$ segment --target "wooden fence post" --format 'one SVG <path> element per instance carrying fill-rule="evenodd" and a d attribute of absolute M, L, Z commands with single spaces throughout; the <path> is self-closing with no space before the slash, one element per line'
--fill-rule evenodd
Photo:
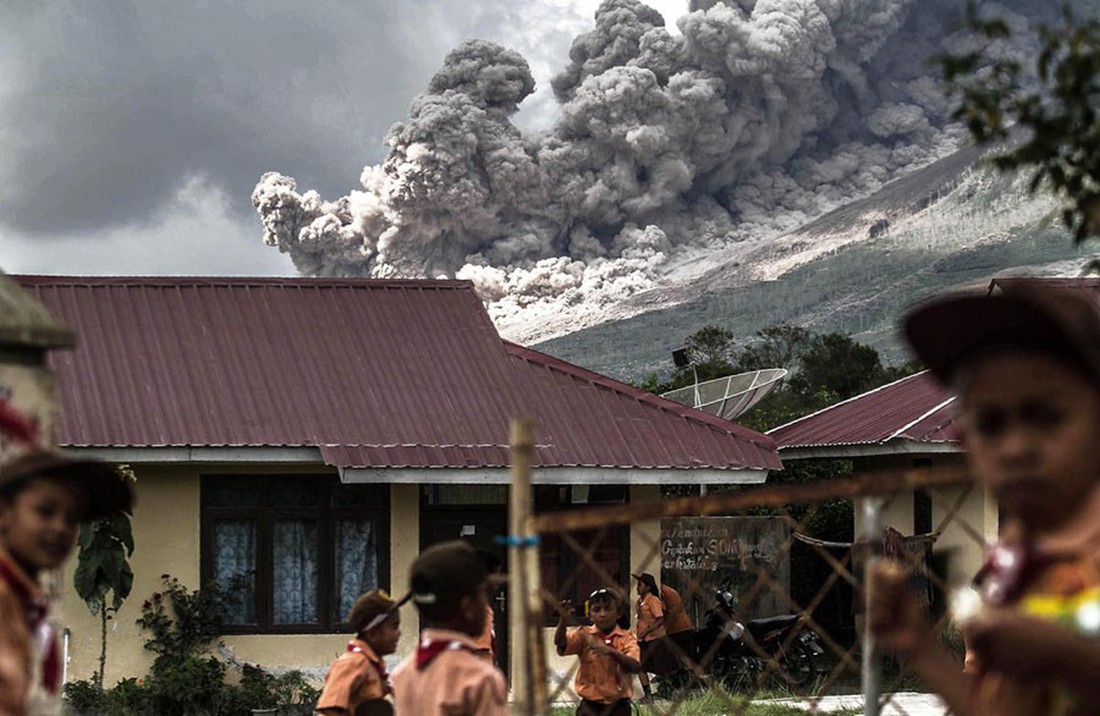
<path fill-rule="evenodd" d="M 533 508 L 531 469 L 533 450 L 533 422 L 527 418 L 513 418 L 510 428 L 511 462 L 511 492 L 509 502 L 509 574 L 510 632 L 513 636 L 512 663 L 513 712 L 525 715 L 544 716 L 548 713 L 547 676 L 543 636 L 544 625 L 540 584 L 537 535 L 530 534 L 529 523 Z"/>

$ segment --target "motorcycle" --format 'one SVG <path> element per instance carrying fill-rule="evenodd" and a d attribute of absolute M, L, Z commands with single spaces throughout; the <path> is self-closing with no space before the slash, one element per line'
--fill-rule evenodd
<path fill-rule="evenodd" d="M 734 686 L 750 685 L 758 689 L 771 677 L 777 678 L 781 684 L 797 689 L 813 686 L 820 670 L 819 658 L 825 653 L 819 638 L 802 615 L 792 614 L 740 622 L 735 613 L 733 595 L 724 584 L 716 590 L 714 606 L 705 612 L 702 627 L 696 631 L 695 642 L 700 664 L 714 677 Z"/>

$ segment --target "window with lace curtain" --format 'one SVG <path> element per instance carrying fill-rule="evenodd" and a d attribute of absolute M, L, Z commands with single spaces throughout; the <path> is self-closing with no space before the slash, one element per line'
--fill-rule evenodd
<path fill-rule="evenodd" d="M 216 581 L 231 593 L 226 616 L 227 633 L 277 633 L 346 631 L 345 618 L 357 596 L 370 589 L 389 586 L 389 491 L 386 485 L 343 485 L 335 476 L 315 475 L 207 475 L 201 481 L 202 571 L 204 581 Z"/>

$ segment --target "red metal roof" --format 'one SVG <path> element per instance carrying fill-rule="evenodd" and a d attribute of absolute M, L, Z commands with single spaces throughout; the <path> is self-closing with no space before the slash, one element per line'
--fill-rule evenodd
<path fill-rule="evenodd" d="M 61 444 L 91 447 L 229 446 L 318 446 L 326 463 L 347 467 L 479 467 L 508 465 L 508 424 L 511 416 L 528 415 L 537 420 L 535 466 L 599 466 L 637 468 L 779 469 L 773 439 L 501 339 L 469 282 L 454 281 L 214 278 L 114 278 L 15 276 L 16 280 L 77 331 L 77 349 L 49 356 L 61 383 Z"/>
<path fill-rule="evenodd" d="M 925 371 L 844 401 L 813 414 L 768 431 L 786 455 L 795 450 L 849 446 L 918 444 L 939 445 L 957 443 L 960 437 L 956 419 L 956 406 L 953 396 L 929 373 Z M 1080 289 L 1093 295 L 1100 286 L 1100 278 L 1059 278 L 1008 277 L 991 279 L 986 294 L 992 294 L 1005 287 L 1021 283 Z"/>
<path fill-rule="evenodd" d="M 829 447 L 851 445 L 882 445 L 898 442 L 923 443 L 956 443 L 959 439 L 954 398 L 927 370 L 854 397 L 767 432 L 782 449 Z"/>

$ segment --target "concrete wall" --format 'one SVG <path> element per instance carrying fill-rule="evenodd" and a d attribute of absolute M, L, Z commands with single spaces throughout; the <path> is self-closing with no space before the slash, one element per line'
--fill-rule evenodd
<path fill-rule="evenodd" d="M 978 485 L 967 487 L 940 488 L 933 493 L 933 522 L 937 529 L 943 524 L 941 535 L 934 546 L 934 553 L 948 556 L 946 580 L 949 588 L 953 589 L 969 584 L 982 564 L 984 557 L 983 543 L 990 544 L 996 541 L 998 532 L 998 510 L 995 500 L 987 495 Z M 950 522 L 944 522 L 951 515 Z"/>
<path fill-rule="evenodd" d="M 981 565 L 984 558 L 984 545 L 995 541 L 998 533 L 998 510 L 995 501 L 985 493 L 978 484 L 971 486 L 940 488 L 929 491 L 932 503 L 932 530 L 942 532 L 932 548 L 935 556 L 945 558 L 947 586 L 949 590 L 968 584 Z M 883 524 L 892 526 L 907 535 L 913 534 L 913 493 L 902 493 L 890 499 L 883 511 Z M 856 467 L 860 471 L 899 469 L 913 469 L 915 458 L 911 455 L 898 455 L 860 461 Z M 956 465 L 964 463 L 965 455 L 957 453 L 919 456 L 925 466 Z M 855 535 L 861 535 L 862 513 L 860 501 L 856 500 Z"/>
<path fill-rule="evenodd" d="M 905 535 L 911 535 L 914 531 L 914 516 L 913 512 L 914 500 L 913 492 L 892 494 L 883 505 L 881 511 L 881 523 L 883 527 L 890 526 Z M 865 511 L 866 501 L 862 499 L 855 499 L 854 504 L 854 534 L 857 540 L 865 533 Z"/>

